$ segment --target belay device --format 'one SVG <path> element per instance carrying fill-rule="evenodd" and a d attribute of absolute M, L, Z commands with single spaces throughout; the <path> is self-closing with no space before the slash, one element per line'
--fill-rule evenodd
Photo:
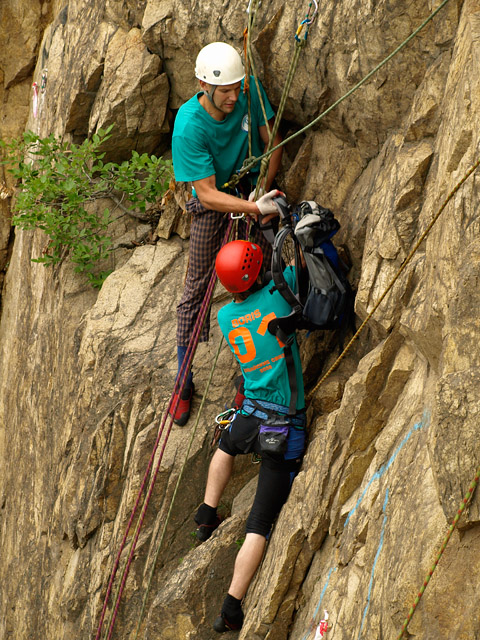
<path fill-rule="evenodd" d="M 292 396 L 289 409 L 289 416 L 295 412 L 296 396 L 296 381 L 290 345 L 293 341 L 293 334 L 296 329 L 319 330 L 346 329 L 353 319 L 353 305 L 354 295 L 346 275 L 348 270 L 341 260 L 331 239 L 340 227 L 332 212 L 312 201 L 305 201 L 292 208 L 282 196 L 274 199 L 280 214 L 283 226 L 276 236 L 273 248 L 272 263 L 272 277 L 276 288 L 293 309 L 289 315 L 271 320 L 267 329 L 284 344 Z M 285 265 L 281 255 L 286 238 L 291 238 L 294 243 L 296 271 L 296 292 L 292 291 L 285 279 L 283 272 Z M 305 260 L 307 274 L 301 270 L 300 247 Z"/>

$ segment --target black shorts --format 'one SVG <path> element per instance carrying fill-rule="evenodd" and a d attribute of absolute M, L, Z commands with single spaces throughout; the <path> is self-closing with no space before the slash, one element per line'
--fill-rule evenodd
<path fill-rule="evenodd" d="M 253 505 L 247 520 L 246 527 L 246 533 L 255 533 L 267 537 L 273 524 L 288 496 L 292 482 L 300 467 L 303 456 L 304 444 L 299 447 L 297 442 L 295 448 L 295 453 L 302 452 L 294 457 L 289 457 L 289 452 L 280 456 L 262 455 L 257 489 Z M 245 416 L 238 412 L 229 429 L 223 432 L 219 445 L 220 449 L 229 455 L 234 456 L 252 452 L 260 454 L 258 439 L 259 426 L 263 420 L 252 415 Z M 297 433 L 292 433 L 291 441 L 298 440 Z M 304 431 L 292 427 L 290 431 L 301 432 L 304 437 Z"/>

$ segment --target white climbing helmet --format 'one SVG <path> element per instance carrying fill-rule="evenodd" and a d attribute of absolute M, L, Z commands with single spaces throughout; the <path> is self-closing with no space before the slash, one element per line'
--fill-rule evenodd
<path fill-rule="evenodd" d="M 220 42 L 215 42 L 207 45 L 201 49 L 196 59 L 195 72 L 196 78 L 214 86 L 233 84 L 243 79 L 245 75 L 244 68 L 239 54 L 233 47 L 226 43 Z"/>

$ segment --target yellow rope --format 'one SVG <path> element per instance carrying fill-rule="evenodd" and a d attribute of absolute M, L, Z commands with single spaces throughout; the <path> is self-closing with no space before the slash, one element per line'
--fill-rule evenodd
<path fill-rule="evenodd" d="M 338 366 L 344 358 L 373 315 L 394 285 L 436 222 L 448 203 L 464 183 L 477 168 L 480 164 L 480 157 L 452 190 L 448 195 L 437 212 L 408 255 L 397 272 L 372 309 L 366 317 L 341 354 L 324 375 L 313 389 L 308 395 L 307 400 L 310 401 L 313 396 L 321 385 Z"/>

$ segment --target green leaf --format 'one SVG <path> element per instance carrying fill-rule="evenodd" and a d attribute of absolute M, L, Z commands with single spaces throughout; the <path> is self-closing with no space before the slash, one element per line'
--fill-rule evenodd
<path fill-rule="evenodd" d="M 100 212 L 92 203 L 97 199 L 106 196 L 112 192 L 122 192 L 126 206 L 144 211 L 148 202 L 152 202 L 164 193 L 173 174 L 171 161 L 134 150 L 130 161 L 103 163 L 105 152 L 99 153 L 98 146 L 109 137 L 114 125 L 110 125 L 105 129 L 101 129 L 79 145 L 59 140 L 52 134 L 43 139 L 30 131 L 25 132 L 20 139 L 6 143 L 0 140 L 4 158 L 0 163 L 19 181 L 13 212 L 13 224 L 23 230 L 40 229 L 49 237 L 48 253 L 34 260 L 47 266 L 59 262 L 67 251 L 77 270 L 85 275 L 93 286 L 99 287 L 109 272 L 98 272 L 98 262 L 107 258 L 113 242 L 107 233 L 112 215 L 107 207 Z"/>

